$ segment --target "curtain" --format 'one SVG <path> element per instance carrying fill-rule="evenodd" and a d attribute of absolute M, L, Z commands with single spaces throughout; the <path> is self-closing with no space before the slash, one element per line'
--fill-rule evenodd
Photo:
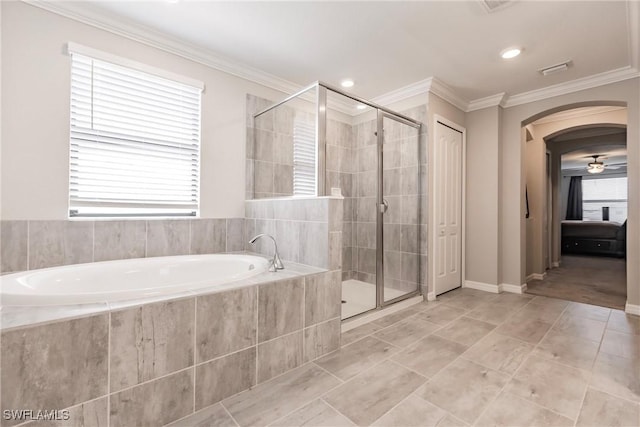
<path fill-rule="evenodd" d="M 573 176 L 570 181 L 568 197 L 566 217 L 567 220 L 583 220 L 583 210 L 582 187 L 582 176 Z"/>

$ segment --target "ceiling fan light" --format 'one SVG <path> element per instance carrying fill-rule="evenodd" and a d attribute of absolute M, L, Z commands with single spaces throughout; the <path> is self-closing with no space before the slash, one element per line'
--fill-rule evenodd
<path fill-rule="evenodd" d="M 590 173 L 595 174 L 600 173 L 604 171 L 604 166 L 603 164 L 598 162 L 599 163 L 589 163 L 587 170 Z"/>

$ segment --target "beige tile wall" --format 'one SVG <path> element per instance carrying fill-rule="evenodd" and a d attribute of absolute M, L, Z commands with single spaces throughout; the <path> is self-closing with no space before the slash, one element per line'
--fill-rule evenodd
<path fill-rule="evenodd" d="M 244 218 L 214 219 L 201 219 L 113 220 L 94 221 L 88 220 L 19 221 L 7 220 L 0 221 L 0 247 L 1 251 L 0 272 L 5 273 L 73 264 L 122 259 L 161 256 L 244 251 Z"/>

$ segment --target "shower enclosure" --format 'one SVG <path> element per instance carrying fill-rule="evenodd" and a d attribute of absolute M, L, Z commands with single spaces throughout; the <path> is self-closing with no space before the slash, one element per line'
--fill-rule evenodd
<path fill-rule="evenodd" d="M 247 141 L 247 198 L 295 197 L 332 195 L 339 189 L 344 198 L 342 266 L 342 319 L 348 318 L 416 295 L 420 292 L 421 262 L 421 170 L 423 155 L 420 142 L 421 124 L 418 120 L 382 107 L 323 83 L 317 82 L 276 104 L 268 105 L 266 100 L 252 98 L 254 115 Z"/>

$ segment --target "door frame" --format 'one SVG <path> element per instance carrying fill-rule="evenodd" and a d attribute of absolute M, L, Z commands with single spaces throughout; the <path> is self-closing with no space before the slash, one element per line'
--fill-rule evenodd
<path fill-rule="evenodd" d="M 437 114 L 434 114 L 433 121 L 433 142 L 429 148 L 429 159 L 435 159 L 436 142 L 435 135 L 435 129 L 439 123 L 455 130 L 462 134 L 461 196 L 461 254 L 460 259 L 461 283 L 461 287 L 465 287 L 466 277 L 466 150 L 466 128 Z M 428 266 L 428 288 L 427 299 L 431 301 L 436 299 L 435 286 L 436 280 L 435 257 L 435 251 L 437 239 L 436 230 L 436 199 L 435 188 L 437 184 L 436 179 L 437 175 L 436 173 L 438 166 L 435 162 L 429 161 L 429 182 L 428 187 L 429 191 L 428 224 Z"/>

